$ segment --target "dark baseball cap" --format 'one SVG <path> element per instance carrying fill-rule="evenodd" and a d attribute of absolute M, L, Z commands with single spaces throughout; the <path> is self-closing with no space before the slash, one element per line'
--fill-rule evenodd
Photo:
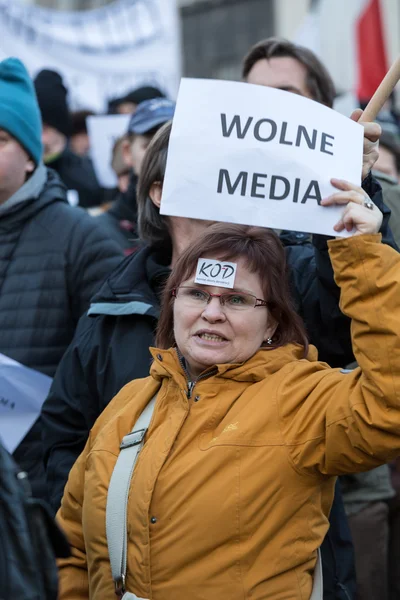
<path fill-rule="evenodd" d="M 135 112 L 132 116 L 129 123 L 127 133 L 141 135 L 146 133 L 158 126 L 160 126 L 169 121 L 173 118 L 176 104 L 174 102 L 165 98 L 156 98 L 144 101 L 139 104 Z"/>

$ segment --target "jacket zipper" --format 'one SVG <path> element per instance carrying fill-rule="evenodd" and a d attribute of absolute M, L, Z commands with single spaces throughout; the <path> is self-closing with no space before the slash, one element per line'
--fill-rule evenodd
<path fill-rule="evenodd" d="M 192 394 L 195 386 L 200 380 L 205 379 L 212 376 L 218 372 L 218 369 L 214 367 L 203 373 L 193 380 L 190 380 L 190 377 L 179 351 L 177 351 L 178 358 L 181 366 L 185 374 L 187 382 L 187 388 L 186 395 L 188 399 L 192 399 Z"/>

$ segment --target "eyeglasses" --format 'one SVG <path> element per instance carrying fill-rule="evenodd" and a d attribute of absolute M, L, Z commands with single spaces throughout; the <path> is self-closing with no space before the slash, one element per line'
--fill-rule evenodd
<path fill-rule="evenodd" d="M 201 308 L 210 303 L 211 299 L 215 297 L 219 298 L 221 305 L 225 308 L 231 310 L 244 310 L 261 306 L 267 306 L 267 302 L 249 293 L 237 292 L 233 291 L 220 294 L 213 294 L 199 288 L 191 287 L 181 286 L 172 290 L 172 296 L 178 299 L 185 305 L 191 307 L 197 307 Z"/>

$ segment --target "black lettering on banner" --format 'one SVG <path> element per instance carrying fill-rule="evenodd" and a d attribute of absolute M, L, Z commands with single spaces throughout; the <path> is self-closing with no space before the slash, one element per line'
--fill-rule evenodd
<path fill-rule="evenodd" d="M 279 143 L 283 144 L 284 145 L 293 145 L 293 142 L 285 139 L 287 128 L 288 123 L 284 121 L 283 123 L 282 121 L 282 126 Z"/>
<path fill-rule="evenodd" d="M 289 194 L 290 190 L 290 184 L 289 180 L 284 177 L 272 175 L 271 180 L 270 193 L 269 198 L 273 200 L 283 200 L 287 198 Z M 283 194 L 279 195 L 276 194 L 276 185 L 277 181 L 283 182 L 285 188 Z"/>
<path fill-rule="evenodd" d="M 237 177 L 235 182 L 232 184 L 228 170 L 224 169 L 220 169 L 218 181 L 217 193 L 223 193 L 224 180 L 225 181 L 228 194 L 233 195 L 241 182 L 241 196 L 245 196 L 246 192 L 248 173 L 242 170 Z"/>
<path fill-rule="evenodd" d="M 218 277 L 222 269 L 221 264 L 214 264 L 210 272 L 210 276 L 213 278 L 214 278 Z M 217 272 L 215 272 L 215 269 L 217 269 Z"/>
<path fill-rule="evenodd" d="M 266 142 L 268 142 L 274 139 L 276 135 L 277 131 L 277 126 L 275 122 L 273 120 L 265 118 L 266 119 L 262 119 L 257 122 L 254 128 L 254 134 L 255 138 L 259 141 Z M 271 126 L 271 131 L 268 137 L 261 137 L 260 130 L 261 125 L 265 123 L 267 123 Z"/>
<path fill-rule="evenodd" d="M 321 138 L 321 144 L 320 148 L 321 152 L 331 155 L 334 153 L 326 149 L 327 145 L 329 147 L 333 147 L 333 143 L 330 143 L 328 140 L 329 137 L 332 140 L 334 140 L 334 136 L 324 133 L 322 133 Z"/>
<path fill-rule="evenodd" d="M 239 139 L 243 139 L 246 135 L 249 128 L 253 120 L 253 117 L 248 117 L 246 124 L 242 131 L 242 125 L 240 115 L 235 115 L 228 128 L 227 125 L 227 121 L 226 114 L 221 113 L 221 121 L 222 131 L 223 137 L 230 137 L 232 132 L 235 127 L 236 129 L 236 134 Z"/>
<path fill-rule="evenodd" d="M 257 193 L 257 189 L 260 188 L 265 188 L 265 183 L 259 182 L 259 178 L 263 178 L 266 179 L 267 175 L 266 174 L 254 173 L 252 178 L 251 195 L 253 197 L 261 198 L 265 198 L 265 194 L 259 193 Z"/>
<path fill-rule="evenodd" d="M 4 397 L 5 396 L 0 396 L 0 406 L 2 406 L 12 409 L 10 410 L 14 410 L 15 408 L 15 402 L 9 399 Z"/>
<path fill-rule="evenodd" d="M 320 205 L 322 199 L 320 190 L 319 185 L 317 180 L 312 180 L 307 188 L 307 189 L 301 201 L 302 204 L 305 204 L 308 199 L 312 199 L 317 200 L 318 205 Z M 311 193 L 314 189 L 315 193 L 313 196 Z"/>
<path fill-rule="evenodd" d="M 313 129 L 312 135 L 312 139 L 311 139 L 307 130 L 305 126 L 299 125 L 295 144 L 298 148 L 299 145 L 300 147 L 302 135 L 303 136 L 305 141 L 309 148 L 314 150 L 316 148 L 317 136 L 317 130 Z"/>

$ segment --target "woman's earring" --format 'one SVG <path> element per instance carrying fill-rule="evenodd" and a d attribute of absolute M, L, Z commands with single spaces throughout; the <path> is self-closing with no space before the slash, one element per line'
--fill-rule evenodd
<path fill-rule="evenodd" d="M 267 340 L 267 344 L 270 345 L 272 345 L 273 341 L 272 338 L 268 338 Z"/>

